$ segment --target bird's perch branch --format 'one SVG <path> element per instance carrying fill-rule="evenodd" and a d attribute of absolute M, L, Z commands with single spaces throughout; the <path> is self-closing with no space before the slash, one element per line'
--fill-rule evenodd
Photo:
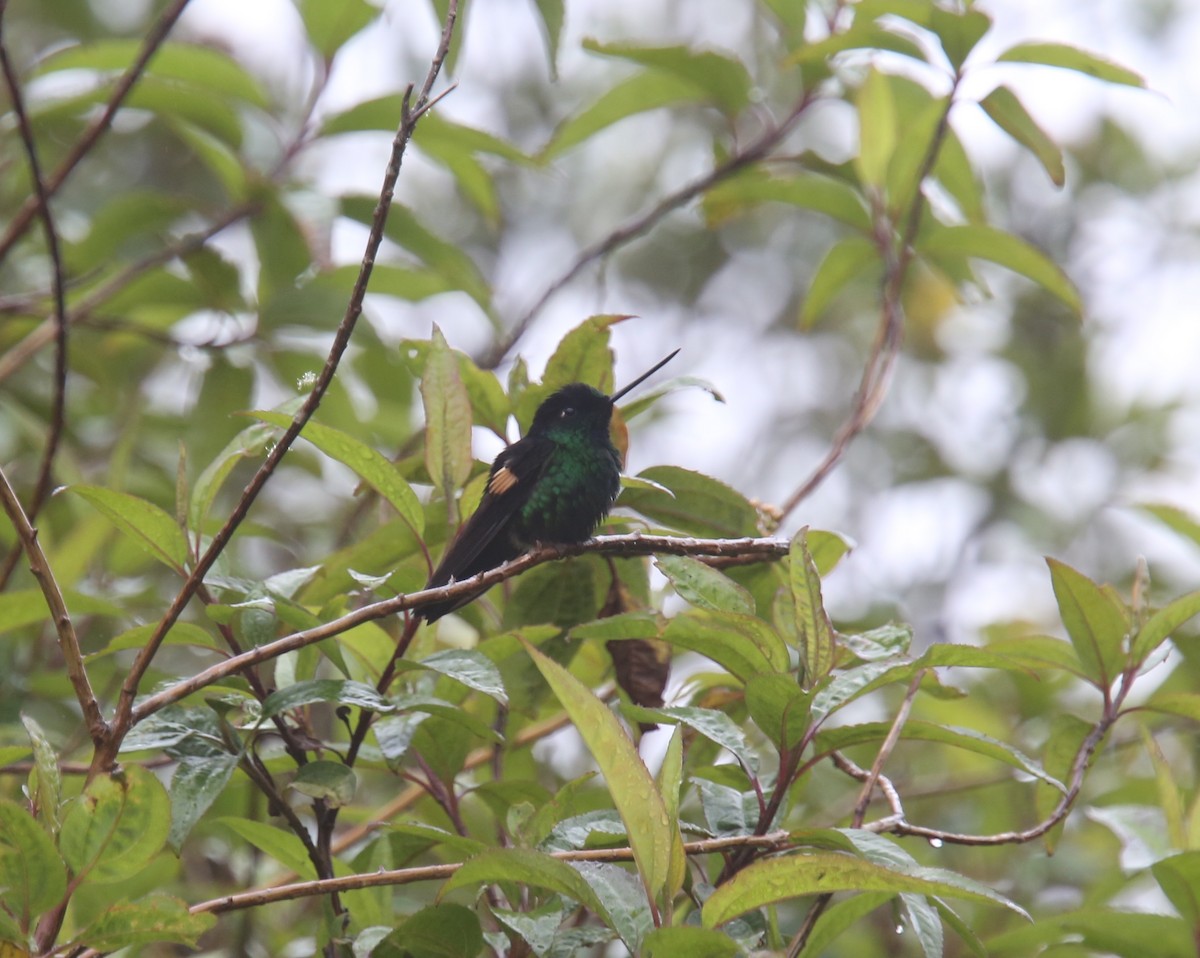
<path fill-rule="evenodd" d="M 417 611 L 430 605 L 454 599 L 511 578 L 535 566 L 554 560 L 591 553 L 620 556 L 641 556 L 661 553 L 704 557 L 757 556 L 762 561 L 772 561 L 788 555 L 789 542 L 774 538 L 707 539 L 631 534 L 599 537 L 580 544 L 541 546 L 495 569 L 449 585 L 397 596 L 364 606 L 327 623 L 286 636 L 225 660 L 138 702 L 132 711 L 132 724 L 206 687 L 238 673 L 242 669 L 343 633 L 361 624 L 405 611 Z"/>

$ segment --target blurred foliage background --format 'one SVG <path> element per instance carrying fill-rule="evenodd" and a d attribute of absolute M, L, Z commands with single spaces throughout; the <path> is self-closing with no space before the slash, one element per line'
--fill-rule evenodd
<path fill-rule="evenodd" d="M 417 347 L 437 324 L 449 341 L 518 392 L 586 315 L 634 314 L 611 330 L 619 384 L 679 344 L 675 371 L 710 385 L 673 391 L 633 424 L 628 473 L 667 463 L 713 475 L 761 504 L 780 504 L 800 486 L 846 418 L 878 325 L 879 269 L 863 263 L 819 310 L 811 304 L 819 263 L 850 229 L 807 204 L 755 203 L 722 188 L 656 215 L 656 204 L 762 134 L 823 69 L 852 90 L 872 66 L 943 96 L 949 80 L 894 41 L 790 69 L 789 46 L 845 16 L 900 16 L 931 4 L 702 0 L 627 3 L 468 3 L 445 70 L 456 86 L 425 120 L 406 159 L 363 319 L 317 418 L 398 459 L 407 479 L 421 481 Z M 1189 517 L 1197 486 L 1196 160 L 1200 148 L 1189 65 L 1200 17 L 1184 2 L 978 4 L 994 18 L 950 120 L 973 181 L 930 190 L 930 205 L 973 214 L 1032 243 L 1068 273 L 1083 298 L 1082 319 L 1048 290 L 988 263 L 966 278 L 916 265 L 904 290 L 905 340 L 880 414 L 782 528 L 836 529 L 857 545 L 825 583 L 826 604 L 841 630 L 912 622 L 915 647 L 1062 630 L 1042 554 L 1054 555 L 1128 594 L 1138 556 L 1146 556 L 1154 603 L 1191 589 L 1200 570 L 1200 528 Z M 11 1 L 4 10 L 4 38 L 24 87 L 44 170 L 60 168 L 167 5 L 183 8 L 178 23 L 107 132 L 72 171 L 52 204 L 70 290 L 70 369 L 55 483 L 104 485 L 186 514 L 178 476 L 197 488 L 211 463 L 224 469 L 205 514 L 187 516 L 210 535 L 234 503 L 273 435 L 240 414 L 281 405 L 310 388 L 352 287 L 405 84 L 424 77 L 445 4 L 353 0 L 157 3 L 140 0 Z M 938 859 L 1044 915 L 1090 903 L 1168 909 L 1144 869 L 1195 827 L 1194 742 L 1186 728 L 1164 730 L 1161 764 L 1130 728 L 1089 784 L 1093 812 L 1073 816 L 1070 851 L 947 849 Z M 286 459 L 217 570 L 238 587 L 322 563 L 328 578 L 303 593 L 310 609 L 333 610 L 352 587 L 342 549 L 403 590 L 420 588 L 426 570 L 412 544 L 356 494 L 357 476 L 303 444 Z M 43 543 L 78 618 L 97 695 L 113 697 L 127 661 L 108 645 L 114 635 L 157 620 L 176 578 L 76 496 L 52 495 L 37 516 Z M 54 402 L 50 258 L 37 224 L 5 246 L 0 268 L 0 463 L 23 496 L 35 487 Z M 34 715 L 66 757 L 83 746 L 74 700 L 35 602 L 1 603 L 0 669 L 0 727 L 10 747 L 24 741 L 17 712 Z M 1064 678 L 1005 679 L 969 685 L 970 698 L 924 699 L 923 718 L 977 728 L 1036 752 L 1052 737 L 1063 705 L 1095 704 Z M 955 802 L 952 790 L 995 773 L 909 742 L 895 758 L 913 789 L 911 815 L 955 831 L 1018 828 L 1010 802 Z M 852 94 L 805 111 L 765 169 L 847 175 L 860 151 Z M 1026 39 L 1060 40 L 1091 49 L 1145 74 L 1152 92 L 1114 86 L 1046 67 L 986 62 Z M 1063 149 L 1062 169 L 1011 142 L 975 104 L 1000 78 Z M 0 144 L 0 225 L 12 229 L 30 195 L 28 164 L 10 112 Z M 189 860 L 188 884 L 223 889 L 226 869 L 254 874 L 258 852 L 231 861 L 225 848 Z M 896 954 L 881 943 L 895 922 L 882 913 L 841 937 L 831 954 Z M 1194 687 L 1195 654 L 1180 640 L 1146 683 L 1181 692 Z M 803 812 L 822 824 L 846 814 L 845 792 L 815 772 Z M 169 647 L 145 685 L 197 669 L 206 653 Z M 1044 954 L 1139 953 L 1105 937 L 1095 953 L 1076 927 Z M 474 429 L 476 459 L 489 462 L 513 425 L 504 417 Z M 636 51 L 686 49 L 690 80 Z M 254 801 L 245 782 L 221 799 L 226 811 Z M 246 645 L 260 642 L 253 616 L 234 620 Z M 1008 916 L 995 909 L 975 931 L 999 933 Z M 862 718 L 886 721 L 897 700 L 885 698 Z M 900 26 L 893 34 L 921 49 L 929 40 Z M 9 591 L 31 588 L 22 569 L 9 575 Z M 605 255 L 582 259 L 615 234 L 623 238 Z M 584 663 L 597 683 L 608 665 Z M 1035 953 L 1018 938 L 1007 953 Z"/>

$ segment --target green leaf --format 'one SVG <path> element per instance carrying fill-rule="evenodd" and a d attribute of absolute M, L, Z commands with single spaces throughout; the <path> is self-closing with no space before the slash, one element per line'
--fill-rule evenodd
<path fill-rule="evenodd" d="M 1070 639 L 1088 676 L 1101 688 L 1107 688 L 1120 670 L 1121 648 L 1128 626 L 1125 612 L 1104 589 L 1073 568 L 1051 558 L 1047 558 L 1059 611 Z"/>
<path fill-rule="evenodd" d="M 255 192 L 258 208 L 250 223 L 260 264 L 258 284 L 258 297 L 264 318 L 275 314 L 271 300 L 278 295 L 286 296 L 297 288 L 301 274 L 312 268 L 313 256 L 306 239 L 307 233 L 281 198 L 280 194 L 264 186 Z"/>
<path fill-rule="evenodd" d="M 1174 506 L 1163 503 L 1141 503 L 1139 508 L 1158 519 L 1170 528 L 1195 544 L 1200 546 L 1200 522 L 1187 512 Z"/>
<path fill-rule="evenodd" d="M 626 826 L 638 871 L 651 899 L 657 899 L 670 882 L 673 860 L 683 855 L 679 830 L 671 829 L 662 797 L 630 738 L 608 707 L 564 668 L 525 642 L 526 649 L 561 704 L 571 718 L 606 780 L 615 806 Z"/>
<path fill-rule="evenodd" d="M 316 875 L 315 869 L 302 842 L 295 834 L 278 827 L 238 817 L 225 817 L 217 820 L 223 825 L 273 859 L 306 880 L 314 880 Z"/>
<path fill-rule="evenodd" d="M 603 918 L 607 918 L 607 910 L 592 888 L 576 869 L 567 863 L 551 856 L 531 849 L 508 848 L 488 850 L 466 861 L 445 883 L 438 892 L 439 899 L 457 888 L 476 889 L 495 882 L 513 882 L 549 890 L 573 899 Z"/>
<path fill-rule="evenodd" d="M 28 927 L 41 914 L 59 903 L 66 893 L 67 881 L 66 870 L 49 835 L 20 804 L 0 797 L 0 899 L 23 926 Z"/>
<path fill-rule="evenodd" d="M 729 937 L 715 930 L 688 926 L 658 927 L 643 939 L 641 953 L 642 958 L 677 958 L 685 955 L 689 958 L 736 958 L 743 953 L 736 943 Z"/>
<path fill-rule="evenodd" d="M 274 434 L 274 429 L 256 423 L 237 433 L 210 464 L 204 469 L 193 485 L 188 514 L 188 526 L 195 531 L 201 530 L 214 500 L 224 482 L 241 459 L 262 454 L 268 442 Z"/>
<path fill-rule="evenodd" d="M 589 317 L 564 336 L 547 362 L 541 385 L 524 390 L 517 401 L 517 417 L 523 429 L 528 429 L 538 406 L 549 394 L 570 383 L 584 382 L 610 394 L 613 390 L 613 354 L 609 345 L 611 327 L 630 318 L 623 315 L 598 315 Z"/>
<path fill-rule="evenodd" d="M 1065 181 L 1065 169 L 1061 150 L 1037 124 L 1014 93 L 1007 86 L 999 86 L 980 101 L 980 105 L 992 120 L 1011 137 L 1035 155 L 1055 185 L 1062 187 Z"/>
<path fill-rule="evenodd" d="M 705 213 L 710 222 L 717 224 L 762 202 L 778 202 L 821 213 L 864 233 L 870 234 L 871 226 L 870 217 L 862 195 L 853 187 L 839 179 L 815 173 L 802 173 L 788 177 L 772 176 L 758 169 L 751 169 L 724 181 L 706 193 L 703 202 Z"/>
<path fill-rule="evenodd" d="M 238 762 L 237 756 L 228 754 L 217 754 L 209 756 L 186 756 L 181 759 L 172 777 L 170 788 L 171 810 L 171 821 L 167 841 L 178 856 L 183 843 L 190 831 L 221 793 L 229 781 Z"/>
<path fill-rule="evenodd" d="M 472 467 L 471 442 L 471 410 L 469 397 L 458 373 L 457 361 L 436 324 L 433 330 L 432 345 L 420 388 L 424 403 L 426 425 L 425 440 L 425 463 L 432 482 L 448 503 L 453 503 L 456 490 L 466 481 Z"/>
<path fill-rule="evenodd" d="M 500 436 L 504 436 L 511 409 L 509 399 L 495 374 L 490 371 L 481 370 L 468 355 L 458 350 L 452 350 L 457 362 L 458 373 L 467 391 L 476 423 L 487 427 Z M 406 340 L 401 344 L 400 351 L 417 378 L 423 377 L 432 343 L 426 340 Z"/>
<path fill-rule="evenodd" d="M 401 476 L 395 465 L 378 451 L 345 432 L 309 420 L 300 435 L 328 456 L 346 465 L 393 506 L 403 521 L 419 536 L 424 532 L 424 512 L 414 492 Z M 292 416 L 279 412 L 255 411 L 249 415 L 285 430 L 292 423 Z"/>
<path fill-rule="evenodd" d="M 316 760 L 307 763 L 299 768 L 289 785 L 292 789 L 312 798 L 323 800 L 330 808 L 340 808 L 348 805 L 353 801 L 357 788 L 357 777 L 352 769 L 340 761 Z"/>
<path fill-rule="evenodd" d="M 417 694 L 401 694 L 392 696 L 394 708 L 400 713 L 421 712 L 446 720 L 461 727 L 471 734 L 495 744 L 502 744 L 504 740 L 487 722 L 456 704 L 433 696 Z"/>
<path fill-rule="evenodd" d="M 693 610 L 673 617 L 660 637 L 675 646 L 697 652 L 713 660 L 743 681 L 748 681 L 752 676 L 767 673 L 786 672 L 790 663 L 787 647 L 782 638 L 764 621 L 753 616 Z"/>
<path fill-rule="evenodd" d="M 79 935 L 79 939 L 93 949 L 104 952 L 144 945 L 175 943 L 195 948 L 199 937 L 215 925 L 217 916 L 208 913 L 192 914 L 183 900 L 163 895 L 152 895 L 136 901 L 119 901 L 106 907 L 95 921 Z"/>
<path fill-rule="evenodd" d="M 478 918 L 472 910 L 460 904 L 444 903 L 424 908 L 412 915 L 370 951 L 371 958 L 477 958 L 484 946 L 483 934 Z"/>
<path fill-rule="evenodd" d="M 66 488 L 87 501 L 119 529 L 151 555 L 181 573 L 188 558 L 187 541 L 172 516 L 156 505 L 133 495 L 96 486 L 73 485 Z"/>
<path fill-rule="evenodd" d="M 962 11 L 950 10 L 931 4 L 929 26 L 938 37 L 948 58 L 955 69 L 959 70 L 969 55 L 991 27 L 991 18 L 978 8 L 970 7 Z"/>
<path fill-rule="evenodd" d="M 702 91 L 706 97 L 728 115 L 736 115 L 747 105 L 753 83 L 745 68 L 740 62 L 712 51 L 697 51 L 684 46 L 646 47 L 625 43 L 602 43 L 586 38 L 582 44 L 585 49 L 605 55 L 619 57 L 672 75 Z"/>
<path fill-rule="evenodd" d="M 859 123 L 859 151 L 855 159 L 855 166 L 864 185 L 880 188 L 885 184 L 889 165 L 898 140 L 898 126 L 895 103 L 889 79 L 886 74 L 872 68 L 860 87 L 856 99 Z"/>
<path fill-rule="evenodd" d="M 623 487 L 616 505 L 632 509 L 652 520 L 692 535 L 722 538 L 732 538 L 758 535 L 758 512 L 745 497 L 720 481 L 696 472 L 673 466 L 657 466 L 645 470 L 637 476 L 664 488 Z"/>
<path fill-rule="evenodd" d="M 1036 954 L 1068 958 L 1078 955 L 1117 955 L 1123 958 L 1189 958 L 1195 951 L 1194 928 L 1177 917 L 1119 910 L 1107 901 L 1064 914 L 1040 915 L 1036 924 L 990 937 L 987 942 L 990 955 L 1006 953 L 1022 956 Z M 1072 954 L 1055 949 L 1043 950 L 1041 945 L 1053 945 L 1068 941 L 1079 944 L 1079 949 Z"/>
<path fill-rule="evenodd" d="M 471 257 L 461 246 L 445 239 L 424 225 L 409 208 L 394 202 L 389 211 L 384 233 L 387 237 L 419 258 L 424 264 L 450 284 L 450 288 L 467 293 L 486 313 L 490 308 L 490 286 Z M 375 197 L 349 196 L 342 199 L 343 214 L 367 225 L 371 224 L 377 201 Z"/>
<path fill-rule="evenodd" d="M 629 116 L 679 103 L 699 100 L 704 93 L 692 83 L 675 75 L 655 70 L 647 70 L 611 87 L 590 106 L 561 124 L 541 152 L 539 158 L 545 162 L 551 161 L 595 134 Z"/>
<path fill-rule="evenodd" d="M 1200 612 L 1200 591 L 1195 591 L 1175 599 L 1152 615 L 1145 623 L 1134 638 L 1131 644 L 1130 656 L 1136 662 L 1141 662 L 1155 650 L 1186 622 Z"/>
<path fill-rule="evenodd" d="M 858 893 L 852 897 L 838 901 L 825 910 L 818 919 L 798 958 L 819 958 L 849 928 L 880 906 L 891 900 L 895 896 L 886 892 Z"/>
<path fill-rule="evenodd" d="M 1074 71 L 1112 83 L 1137 87 L 1145 87 L 1145 80 L 1136 73 L 1096 54 L 1085 51 L 1070 45 L 1051 42 L 1024 42 L 1010 48 L 997 57 L 997 62 L 1014 62 L 1045 65 Z"/>
<path fill-rule="evenodd" d="M 683 739 L 680 728 L 676 727 L 671 734 L 658 774 L 654 778 L 667 813 L 667 827 L 671 833 L 678 834 L 680 827 L 679 809 L 680 793 L 683 783 Z M 688 865 L 682 841 L 671 843 L 671 853 L 666 883 L 659 895 L 657 904 L 666 910 L 683 886 L 687 875 Z"/>
<path fill-rule="evenodd" d="M 163 847 L 168 837 L 171 821 L 170 801 L 164 788 L 153 774 L 134 764 L 118 774 L 101 776 L 92 780 L 82 794 L 67 806 L 59 836 L 59 850 L 75 875 L 85 874 L 91 882 L 111 882 L 131 877 L 143 869 Z"/>
<path fill-rule="evenodd" d="M 535 0 L 535 5 L 537 9 L 547 47 L 548 61 L 552 78 L 557 78 L 557 58 L 561 33 L 565 17 L 565 0 Z"/>
<path fill-rule="evenodd" d="M 195 154 L 221 183 L 229 199 L 236 202 L 244 200 L 248 192 L 247 172 L 237 152 L 219 138 L 198 126 L 172 117 L 169 121 L 174 132 Z"/>
<path fill-rule="evenodd" d="M 698 608 L 713 611 L 753 615 L 755 603 L 748 591 L 718 570 L 692 557 L 664 555 L 656 558 L 655 564 L 668 579 L 681 598 Z"/>
<path fill-rule="evenodd" d="M 795 621 L 800 640 L 801 661 L 804 667 L 803 682 L 805 688 L 811 688 L 832 670 L 836 653 L 836 636 L 823 604 L 820 578 L 807 545 L 807 528 L 800 531 L 792 540 L 789 561 L 791 591 L 795 612 Z"/>
<path fill-rule="evenodd" d="M 714 892 L 704 904 L 702 914 L 703 926 L 712 928 L 758 907 L 807 895 L 844 891 L 901 893 L 905 892 L 965 899 L 980 903 L 1001 905 L 1027 917 L 1020 907 L 982 884 L 943 869 L 919 868 L 897 871 L 854 857 L 832 851 L 789 855 L 757 861 L 741 871 Z"/>
<path fill-rule="evenodd" d="M 1200 927 L 1200 851 L 1187 851 L 1158 861 L 1151 866 L 1151 872 L 1162 890 L 1189 927 Z"/>
<path fill-rule="evenodd" d="M 1010 745 L 972 729 L 949 726 L 918 720 L 909 720 L 901 731 L 901 738 L 905 740 L 935 742 L 959 748 L 997 760 L 1045 782 L 1060 792 L 1066 792 L 1065 786 L 1038 763 Z M 882 741 L 890 731 L 890 722 L 874 722 L 827 729 L 817 735 L 817 750 L 823 752 L 871 742 Z"/>
<path fill-rule="evenodd" d="M 58 756 L 40 725 L 29 715 L 21 714 L 20 718 L 32 745 L 35 767 L 30 779 L 30 788 L 39 815 L 51 833 L 58 832 L 62 781 Z"/>
<path fill-rule="evenodd" d="M 326 62 L 330 61 L 347 40 L 367 26 L 380 13 L 380 9 L 362 0 L 339 0 L 332 2 L 325 0 L 296 0 L 310 41 Z"/>
<path fill-rule="evenodd" d="M 782 752 L 800 743 L 810 724 L 812 696 L 802 690 L 790 674 L 764 674 L 755 676 L 747 682 L 745 692 L 748 711 L 757 726 Z"/>
<path fill-rule="evenodd" d="M 982 259 L 998 264 L 1031 280 L 1059 299 L 1078 314 L 1083 310 L 1078 290 L 1062 270 L 1034 246 L 1012 234 L 985 225 L 958 225 L 941 227 L 924 233 L 919 243 L 920 252 L 935 259 L 940 255 L 963 256 Z"/>
<path fill-rule="evenodd" d="M 318 702 L 356 707 L 364 710 L 385 713 L 394 711 L 394 705 L 373 687 L 364 683 L 345 680 L 319 679 L 298 682 L 270 694 L 262 703 L 262 719 L 266 720 L 290 710 Z"/>
<path fill-rule="evenodd" d="M 399 660 L 395 665 L 401 670 L 426 670 L 439 673 L 493 698 L 504 705 L 508 700 L 500 671 L 490 659 L 480 652 L 473 650 L 450 649 L 432 654 L 419 661 Z"/>
<path fill-rule="evenodd" d="M 234 97 L 261 108 L 269 107 L 268 100 L 258 80 L 217 46 L 169 41 L 158 46 L 147 68 L 148 75 L 193 85 L 219 97 Z M 144 46 L 141 39 L 124 40 L 103 40 L 61 48 L 45 58 L 33 72 L 34 76 L 64 70 L 89 69 L 124 73 L 134 61 Z"/>
<path fill-rule="evenodd" d="M 716 709 L 687 706 L 654 708 L 647 708 L 635 706 L 625 706 L 622 711 L 632 720 L 686 725 L 733 754 L 748 772 L 756 772 L 758 767 L 757 755 L 750 747 L 740 726 L 727 714 Z"/>
<path fill-rule="evenodd" d="M 826 253 L 817 267 L 801 309 L 801 325 L 805 328 L 811 328 L 841 290 L 856 278 L 864 278 L 871 266 L 878 265 L 879 255 L 874 245 L 864 237 L 852 236 L 836 242 Z"/>

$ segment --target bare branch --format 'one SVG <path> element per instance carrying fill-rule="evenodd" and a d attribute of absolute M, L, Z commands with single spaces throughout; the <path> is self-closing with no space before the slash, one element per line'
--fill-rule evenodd
<path fill-rule="evenodd" d="M 912 248 L 926 204 L 921 186 L 932 171 L 949 128 L 949 117 L 962 76 L 956 73 L 943 111 L 918 173 L 913 198 L 905 215 L 903 228 L 898 240 L 895 235 L 897 224 L 885 208 L 880 197 L 875 197 L 873 205 L 874 239 L 884 262 L 884 275 L 882 284 L 880 325 L 861 377 L 851 412 L 835 436 L 829 451 L 781 508 L 781 516 L 786 517 L 824 481 L 841 460 L 850 444 L 872 421 L 886 394 L 891 372 L 902 342 L 904 321 L 901 296 L 913 254 Z"/>
<path fill-rule="evenodd" d="M 631 534 L 599 537 L 580 544 L 542 546 L 494 569 L 449 585 L 401 595 L 364 606 L 320 626 L 294 633 L 225 660 L 142 700 L 131 710 L 130 721 L 135 722 L 208 686 L 239 672 L 244 668 L 332 637 L 364 623 L 409 610 L 414 610 L 472 593 L 484 586 L 491 586 L 548 561 L 591 553 L 625 556 L 636 556 L 660 553 L 697 556 L 714 555 L 756 554 L 765 562 L 786 557 L 789 548 L 787 541 L 771 538 L 749 538 L 726 540 L 712 540 Z"/>
<path fill-rule="evenodd" d="M 30 522 L 4 472 L 0 468 L 0 500 L 15 529 L 29 562 L 31 571 L 39 584 L 53 619 L 68 676 L 73 686 L 93 742 L 98 746 L 108 737 L 109 729 L 103 717 L 87 676 L 79 643 L 64 598 L 37 538 L 37 531 Z"/>
<path fill-rule="evenodd" d="M 96 143 L 109 127 L 113 118 L 182 13 L 189 0 L 173 0 L 149 31 L 137 58 L 117 82 L 104 109 L 91 123 L 58 166 L 44 182 L 46 198 L 52 197 L 61 187 L 79 163 L 94 147 Z M 30 224 L 39 207 L 39 198 L 33 194 L 19 209 L 0 238 L 0 261 L 3 261 Z"/>
<path fill-rule="evenodd" d="M 652 229 L 668 214 L 685 205 L 743 169 L 766 158 L 787 135 L 818 97 L 814 90 L 808 88 L 783 121 L 766 129 L 757 139 L 709 172 L 668 195 L 648 210 L 619 227 L 602 239 L 584 249 L 569 268 L 546 288 L 540 297 L 513 326 L 479 361 L 481 368 L 493 368 L 501 362 L 553 297 L 573 280 L 587 267 Z"/>
<path fill-rule="evenodd" d="M 54 311 L 52 326 L 55 341 L 54 390 L 48 433 L 26 514 L 29 523 L 34 521 L 50 489 L 54 463 L 64 428 L 68 354 L 68 345 L 64 271 L 58 235 L 44 182 L 33 132 L 25 107 L 21 88 L 4 39 L 4 19 L 0 11 L 0 66 L 17 121 L 18 130 L 29 166 L 34 198 L 43 225 L 51 268 Z M 0 567 L 0 589 L 4 588 L 19 560 L 19 545 L 9 553 Z"/>
<path fill-rule="evenodd" d="M 384 871 L 347 876 L 329 881 L 310 881 L 222 897 L 191 906 L 191 913 L 222 913 L 276 902 L 364 888 L 408 884 L 424 881 L 443 880 L 452 876 L 462 863 L 448 864 Z M 776 851 L 787 849 L 793 844 L 788 833 L 780 831 L 761 836 L 739 836 L 705 839 L 683 844 L 685 855 L 702 855 L 716 853 L 739 847 L 752 847 Z M 551 852 L 550 856 L 565 861 L 618 862 L 634 860 L 632 847 L 608 849 L 588 849 Z M 86 951 L 85 956 L 94 954 Z"/>

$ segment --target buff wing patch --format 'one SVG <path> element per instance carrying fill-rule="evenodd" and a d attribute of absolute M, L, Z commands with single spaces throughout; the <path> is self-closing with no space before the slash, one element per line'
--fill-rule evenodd
<path fill-rule="evenodd" d="M 503 495 L 517 485 L 519 480 L 516 474 L 506 467 L 501 467 L 490 477 L 488 485 L 488 491 L 495 495 Z"/>

